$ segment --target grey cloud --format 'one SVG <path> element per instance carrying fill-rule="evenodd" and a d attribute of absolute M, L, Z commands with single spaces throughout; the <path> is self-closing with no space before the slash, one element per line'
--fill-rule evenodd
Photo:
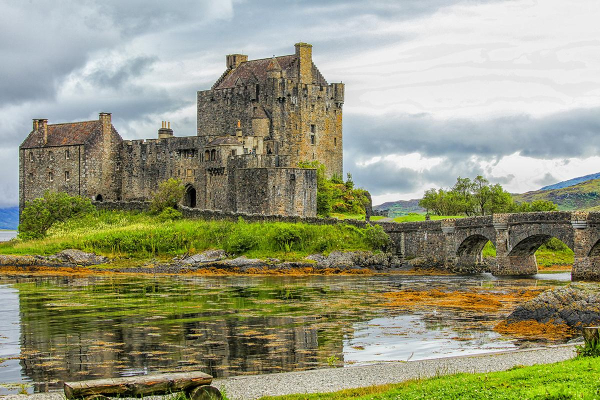
<path fill-rule="evenodd" d="M 474 177 L 479 174 L 486 176 L 494 183 L 508 184 L 515 176 L 490 177 L 473 157 L 483 158 L 489 162 L 496 162 L 504 157 L 515 153 L 539 159 L 549 159 L 592 156 L 600 153 L 600 109 L 580 109 L 539 118 L 524 116 L 506 117 L 479 121 L 463 119 L 438 120 L 428 115 L 367 116 L 347 114 L 344 121 L 345 169 L 353 173 L 356 183 L 378 194 L 409 191 L 427 184 L 445 187 L 451 186 L 458 176 Z M 408 154 L 417 152 L 426 157 L 443 157 L 444 163 L 424 171 L 400 171 L 391 163 L 383 161 L 362 168 L 358 163 L 374 157 L 395 154 Z M 552 184 L 557 181 L 548 173 L 542 180 Z M 541 185 L 547 184 L 539 181 Z"/>
<path fill-rule="evenodd" d="M 535 183 L 543 187 L 543 186 L 547 186 L 558 182 L 558 179 L 554 177 L 551 173 L 546 173 L 543 177 L 538 180 L 535 181 Z"/>
<path fill-rule="evenodd" d="M 427 115 L 402 115 L 380 116 L 346 115 L 344 123 L 345 133 L 345 142 L 350 144 L 346 149 L 354 159 L 367 159 L 377 155 L 419 153 L 431 157 L 442 156 L 454 158 L 466 157 L 476 155 L 487 157 L 491 160 L 497 160 L 503 156 L 519 152 L 524 156 L 539 158 L 585 157 L 598 154 L 600 149 L 600 109 L 580 109 L 556 114 L 541 118 L 534 118 L 523 115 L 483 120 L 454 119 L 440 120 Z"/>
<path fill-rule="evenodd" d="M 90 82 L 98 86 L 105 87 L 110 87 L 116 89 L 120 88 L 131 79 L 138 77 L 151 68 L 152 65 L 157 61 L 157 57 L 141 56 L 127 60 L 123 65 L 111 66 L 103 65 L 85 77 Z"/>

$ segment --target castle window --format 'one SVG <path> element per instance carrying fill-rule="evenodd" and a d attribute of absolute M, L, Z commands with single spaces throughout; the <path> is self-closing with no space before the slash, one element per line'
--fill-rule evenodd
<path fill-rule="evenodd" d="M 311 144 L 314 145 L 315 143 L 315 136 L 314 134 L 310 136 Z"/>
<path fill-rule="evenodd" d="M 121 167 L 121 163 L 119 162 L 117 162 L 115 168 L 116 171 L 120 171 Z"/>
<path fill-rule="evenodd" d="M 69 149 L 66 149 L 65 152 L 65 159 L 68 160 L 70 159 L 70 153 Z"/>
<path fill-rule="evenodd" d="M 337 146 L 337 138 L 334 138 L 334 146 Z"/>
<path fill-rule="evenodd" d="M 237 155 L 237 151 L 234 149 L 235 150 L 231 150 L 231 154 L 232 156 L 236 156 Z"/>
<path fill-rule="evenodd" d="M 34 180 L 34 176 L 33 173 L 30 173 L 29 176 L 29 180 L 32 184 Z"/>
<path fill-rule="evenodd" d="M 316 132 L 316 126 L 313 124 L 312 123 L 310 127 L 311 133 L 315 134 Z"/>
<path fill-rule="evenodd" d="M 215 161 L 216 159 L 216 150 L 212 149 L 214 150 L 211 150 L 210 155 L 210 159 L 211 161 Z"/>
<path fill-rule="evenodd" d="M 54 179 L 53 172 L 49 172 L 48 175 L 48 180 L 49 182 L 53 182 Z"/>
<path fill-rule="evenodd" d="M 204 161 L 210 161 L 210 154 L 209 150 L 206 150 L 204 154 Z"/>
<path fill-rule="evenodd" d="M 70 181 L 70 173 L 69 171 L 65 171 L 64 176 L 65 177 L 65 181 L 68 181 L 66 182 Z"/>
<path fill-rule="evenodd" d="M 30 152 L 29 154 L 29 158 L 30 162 L 33 162 L 34 161 L 34 157 L 33 152 Z"/>

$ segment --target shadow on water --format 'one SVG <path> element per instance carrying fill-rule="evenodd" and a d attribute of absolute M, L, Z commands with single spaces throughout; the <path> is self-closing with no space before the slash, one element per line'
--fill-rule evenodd
<path fill-rule="evenodd" d="M 60 277 L 0 278 L 1 325 L 0 330 L 0 384 L 27 382 L 35 392 L 58 389 L 61 381 L 184 370 L 202 370 L 217 377 L 245 374 L 259 374 L 326 367 L 335 359 L 347 365 L 379 361 L 427 358 L 515 347 L 515 343 L 496 334 L 492 329 L 499 316 L 432 308 L 415 311 L 398 310 L 387 306 L 383 294 L 411 289 L 424 290 L 434 287 L 446 290 L 462 290 L 481 289 L 501 291 L 537 286 L 561 285 L 561 277 L 552 274 L 551 280 L 497 279 L 491 276 L 422 276 L 379 275 L 359 276 L 262 277 L 258 276 L 202 277 Z M 16 393 L 20 387 L 0 385 L 0 394 Z"/>

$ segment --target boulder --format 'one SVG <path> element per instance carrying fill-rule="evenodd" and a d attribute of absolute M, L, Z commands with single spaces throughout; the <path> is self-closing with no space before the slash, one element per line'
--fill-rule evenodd
<path fill-rule="evenodd" d="M 546 291 L 542 293 L 535 298 L 524 303 L 516 307 L 514 311 L 507 317 L 507 322 L 512 323 L 522 321 L 534 320 L 540 323 L 546 323 L 551 321 L 555 324 L 565 324 L 571 327 L 578 328 L 600 324 L 600 288 L 591 285 L 563 287 Z"/>
<path fill-rule="evenodd" d="M 199 264 L 218 261 L 224 260 L 227 256 L 224 250 L 216 249 L 218 250 L 208 250 L 201 253 L 192 255 L 180 261 L 183 264 Z"/>
<path fill-rule="evenodd" d="M 54 262 L 84 266 L 96 265 L 105 263 L 109 261 L 107 257 L 101 256 L 91 253 L 84 252 L 80 250 L 74 249 L 66 249 L 52 256 L 47 257 L 49 261 Z"/>

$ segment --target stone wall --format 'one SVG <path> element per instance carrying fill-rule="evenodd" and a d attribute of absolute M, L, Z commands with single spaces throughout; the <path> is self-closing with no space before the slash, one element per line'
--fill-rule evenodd
<path fill-rule="evenodd" d="M 46 147 L 19 150 L 20 166 L 19 173 L 20 193 L 19 206 L 22 211 L 26 202 L 43 196 L 46 191 L 63 192 L 73 196 L 78 195 L 86 196 L 82 166 L 86 164 L 82 145 L 74 146 Z"/>

